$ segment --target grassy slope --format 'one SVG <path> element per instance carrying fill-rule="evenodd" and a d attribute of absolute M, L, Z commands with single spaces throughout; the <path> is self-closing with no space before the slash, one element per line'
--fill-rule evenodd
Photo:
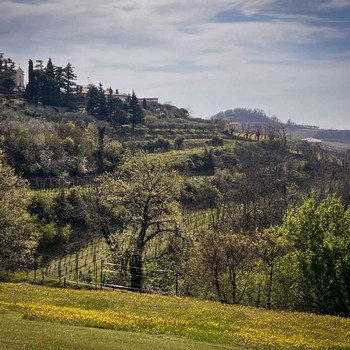
<path fill-rule="evenodd" d="M 0 315 L 0 349 L 13 350 L 26 349 L 41 350 L 39 349 L 52 350 L 62 349 L 69 350 L 83 349 L 88 350 L 96 349 L 113 350 L 126 350 L 133 349 L 144 350 L 148 349 L 157 350 L 181 350 L 200 349 L 204 350 L 215 349 L 224 349 L 241 350 L 246 349 L 241 347 L 229 347 L 222 345 L 196 341 L 190 339 L 161 335 L 151 335 L 110 330 L 74 326 L 65 324 L 57 324 L 49 322 L 26 320 L 18 313 L 8 312 Z"/>
<path fill-rule="evenodd" d="M 78 342 L 94 337 L 95 328 L 102 328 L 152 334 L 150 338 L 145 336 L 133 334 L 130 340 L 141 338 L 145 343 L 144 349 L 156 347 L 150 343 L 162 340 L 155 335 L 164 334 L 169 337 L 181 336 L 178 347 L 175 341 L 175 348 L 195 346 L 187 343 L 188 339 L 228 346 L 234 349 L 243 349 L 244 345 L 259 349 L 350 349 L 350 320 L 327 316 L 318 316 L 300 313 L 276 312 L 244 307 L 223 305 L 219 303 L 181 298 L 123 292 L 91 291 L 82 291 L 63 289 L 56 289 L 27 285 L 1 283 L 0 288 L 0 311 L 4 312 L 0 318 L 6 317 L 2 325 L 13 322 L 18 323 L 20 332 L 26 332 L 27 327 L 36 328 L 37 324 L 11 316 L 7 310 L 25 315 L 28 319 L 57 322 L 66 325 L 70 331 L 77 332 L 76 338 Z M 42 329 L 48 329 L 48 337 L 55 339 L 66 333 L 62 325 L 51 328 L 51 323 L 42 323 Z M 129 338 L 123 333 L 105 332 L 116 337 Z M 73 325 L 95 327 L 91 329 L 74 328 Z M 16 341 L 7 332 L 7 337 L 2 339 Z M 36 342 L 40 337 L 40 327 L 37 331 Z M 204 348 L 206 343 L 197 348 Z M 84 348 L 82 345 L 75 348 Z"/>

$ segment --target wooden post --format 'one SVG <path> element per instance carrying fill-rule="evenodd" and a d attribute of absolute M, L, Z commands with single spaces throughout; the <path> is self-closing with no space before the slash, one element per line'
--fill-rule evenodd
<path fill-rule="evenodd" d="M 175 293 L 176 291 L 176 295 L 177 297 L 179 293 L 178 286 L 179 288 L 178 284 L 178 281 L 179 277 L 178 268 L 176 270 L 176 284 L 175 289 L 176 287 Z"/>
<path fill-rule="evenodd" d="M 261 291 L 261 283 L 259 283 L 258 286 L 258 293 L 257 304 L 257 308 L 261 307 L 260 306 Z"/>
<path fill-rule="evenodd" d="M 58 269 L 58 273 L 59 285 L 61 282 L 61 276 L 62 278 L 61 273 L 61 258 L 59 261 Z"/>
<path fill-rule="evenodd" d="M 37 281 L 36 280 L 37 274 L 37 253 L 35 253 L 34 256 L 34 277 L 33 282 Z"/>
<path fill-rule="evenodd" d="M 103 277 L 103 269 L 104 261 L 105 260 L 101 259 L 101 268 L 100 275 L 101 273 L 100 278 L 100 283 L 101 281 L 100 285 L 101 290 L 102 289 Z"/>
<path fill-rule="evenodd" d="M 77 251 L 76 256 L 75 267 L 76 283 L 78 286 L 79 276 L 78 270 L 79 266 L 79 254 Z"/>

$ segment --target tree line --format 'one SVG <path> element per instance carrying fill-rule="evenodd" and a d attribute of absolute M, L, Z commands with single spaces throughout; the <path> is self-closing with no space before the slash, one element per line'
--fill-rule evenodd
<path fill-rule="evenodd" d="M 141 105 L 134 91 L 123 101 L 114 94 L 112 88 L 104 89 L 101 82 L 98 87 L 93 84 L 89 84 L 86 95 L 83 91 L 83 87 L 76 83 L 77 77 L 75 73 L 74 68 L 69 61 L 65 67 L 54 65 L 50 57 L 45 66 L 43 60 L 36 60 L 35 65 L 31 58 L 28 63 L 28 82 L 25 89 L 24 96 L 27 101 L 32 103 L 53 106 L 62 106 L 74 109 L 81 107 L 85 108 L 88 112 L 99 120 L 109 122 L 116 126 L 120 126 L 131 123 L 133 129 L 137 125 L 144 123 L 144 114 L 143 110 L 148 108 L 145 98 Z M 10 93 L 15 87 L 15 62 L 10 58 L 5 58 L 1 52 L 0 57 L 0 91 Z"/>
<path fill-rule="evenodd" d="M 109 247 L 110 260 L 116 265 L 116 284 L 129 283 L 131 290 L 149 289 L 143 273 L 150 268 L 172 271 L 177 275 L 178 291 L 183 295 L 214 299 L 222 302 L 271 308 L 308 311 L 345 316 L 350 316 L 350 247 L 349 196 L 347 196 L 349 163 L 346 156 L 341 162 L 330 153 L 320 154 L 318 150 L 306 145 L 287 147 L 279 140 L 265 141 L 258 143 L 241 143 L 229 152 L 213 155 L 212 161 L 219 167 L 213 176 L 202 179 L 188 178 L 174 170 L 171 163 L 163 158 L 149 155 L 140 151 L 132 154 L 127 150 L 122 156 L 118 168 L 99 177 L 94 191 L 88 192 L 66 191 L 62 177 L 62 188 L 53 198 L 40 193 L 30 198 L 25 196 L 14 204 L 10 198 L 17 198 L 28 191 L 28 184 L 18 178 L 2 158 L 2 183 L 6 184 L 5 178 L 14 180 L 2 188 L 2 198 L 7 200 L 1 204 L 2 230 L 2 240 L 8 249 L 1 258 L 2 268 L 10 270 L 31 263 L 22 259 L 27 255 L 18 253 L 35 250 L 42 255 L 60 246 L 64 253 L 65 245 L 79 236 L 98 235 L 104 237 Z M 202 226 L 187 220 L 196 217 L 197 213 L 204 213 L 206 218 Z M 16 233 L 18 240 L 8 240 Z M 11 210 L 17 215 L 7 215 Z M 22 246 L 12 246 L 21 242 Z"/>

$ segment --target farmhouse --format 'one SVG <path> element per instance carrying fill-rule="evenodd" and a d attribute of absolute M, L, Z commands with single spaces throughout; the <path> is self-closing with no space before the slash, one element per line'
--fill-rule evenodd
<path fill-rule="evenodd" d="M 308 143 L 317 144 L 323 143 L 322 142 L 322 140 L 314 138 L 304 138 L 306 139 L 302 139 L 300 140 Z"/>

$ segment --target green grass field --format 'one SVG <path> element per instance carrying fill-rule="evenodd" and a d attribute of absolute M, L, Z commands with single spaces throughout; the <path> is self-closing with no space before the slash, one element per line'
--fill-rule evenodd
<path fill-rule="evenodd" d="M 108 291 L 57 289 L 24 284 L 16 284 L 0 283 L 0 312 L 1 326 L 0 349 L 71 349 L 94 349 L 105 348 L 122 349 L 126 348 L 149 349 L 226 349 L 350 349 L 350 319 L 301 313 L 277 312 L 239 306 L 224 305 L 216 302 L 202 301 L 188 298 L 172 297 L 115 291 Z M 120 347 L 114 346 L 117 341 Z"/>
<path fill-rule="evenodd" d="M 79 349 L 90 350 L 97 349 L 112 350 L 127 350 L 131 349 L 146 350 L 150 349 L 155 350 L 189 350 L 194 349 L 208 350 L 223 349 L 242 350 L 248 348 L 238 347 L 230 347 L 218 344 L 207 343 L 184 338 L 164 335 L 152 335 L 111 330 L 82 327 L 64 324 L 59 324 L 48 322 L 36 321 L 24 319 L 20 313 L 10 312 L 0 314 L 0 349 L 13 350 L 28 349 L 39 350 L 43 349 L 48 350 L 75 350 Z"/>

